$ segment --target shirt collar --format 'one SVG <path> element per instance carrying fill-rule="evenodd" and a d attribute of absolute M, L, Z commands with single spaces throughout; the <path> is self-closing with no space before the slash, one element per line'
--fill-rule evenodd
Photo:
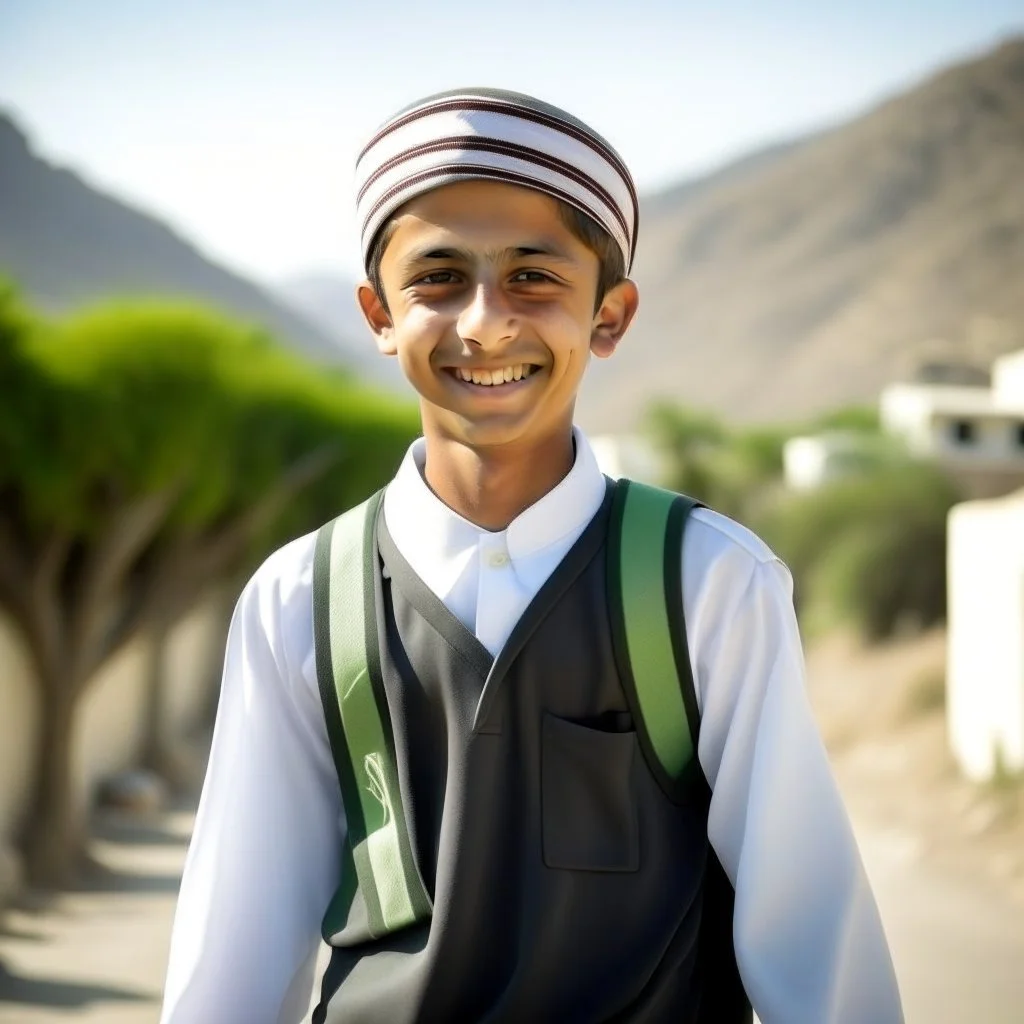
<path fill-rule="evenodd" d="M 554 549 L 570 545 L 600 508 L 607 487 L 593 451 L 581 430 L 574 427 L 575 457 L 571 471 L 551 490 L 513 520 L 505 531 L 493 533 L 473 524 L 444 504 L 428 487 L 422 475 L 427 451 L 423 437 L 412 443 L 385 494 L 383 510 L 387 527 L 397 548 L 424 582 L 441 597 L 448 593 L 477 551 L 481 539 L 504 538 L 514 571 L 527 583 L 550 572 L 542 566 Z"/>

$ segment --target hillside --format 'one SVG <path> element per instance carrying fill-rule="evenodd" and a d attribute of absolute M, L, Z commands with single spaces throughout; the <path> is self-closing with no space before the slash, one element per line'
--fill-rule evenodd
<path fill-rule="evenodd" d="M 790 419 L 840 403 L 871 400 L 892 377 L 909 377 L 920 363 L 947 360 L 985 364 L 994 354 L 1024 344 L 1024 39 L 1014 39 L 978 59 L 949 69 L 845 125 L 759 154 L 643 201 L 639 248 L 634 274 L 641 288 L 641 313 L 613 361 L 595 365 L 580 405 L 580 421 L 594 429 L 620 428 L 635 421 L 651 397 L 663 395 L 743 419 Z"/>
<path fill-rule="evenodd" d="M 641 312 L 614 360 L 595 363 L 581 398 L 578 418 L 592 430 L 620 429 L 636 423 L 653 398 L 666 397 L 746 420 L 800 418 L 840 403 L 871 401 L 892 378 L 912 375 L 921 364 L 966 363 L 983 368 L 994 355 L 1024 342 L 1024 40 L 1020 37 L 973 61 L 950 68 L 844 125 L 751 154 L 714 173 L 643 198 L 639 249 L 634 274 L 641 287 Z M 75 174 L 35 156 L 21 130 L 0 112 L 0 272 L 12 275 L 33 301 L 57 311 L 109 294 L 184 295 L 212 303 L 257 322 L 313 358 L 344 362 L 380 385 L 402 386 L 396 365 L 377 356 L 353 306 L 350 284 L 319 275 L 286 282 L 274 295 L 216 265 L 164 224 L 92 188 Z"/>
<path fill-rule="evenodd" d="M 263 326 L 302 353 L 318 360 L 341 361 L 343 352 L 327 333 L 250 282 L 214 264 L 158 220 L 92 188 L 73 172 L 53 166 L 33 153 L 24 134 L 10 118 L 0 113 L 0 273 L 15 279 L 27 297 L 44 308 L 58 312 L 109 295 L 184 296 L 208 302 Z"/>
<path fill-rule="evenodd" d="M 287 280 L 276 289 L 279 296 L 333 339 L 338 339 L 346 363 L 361 377 L 375 384 L 408 396 L 411 392 L 396 359 L 384 357 L 378 351 L 355 300 L 355 283 L 340 276 L 322 272 L 305 274 Z"/>

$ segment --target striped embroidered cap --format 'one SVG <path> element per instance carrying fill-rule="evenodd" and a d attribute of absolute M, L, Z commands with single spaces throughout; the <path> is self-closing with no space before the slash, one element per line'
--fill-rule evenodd
<path fill-rule="evenodd" d="M 537 189 L 587 213 L 610 234 L 621 249 L 627 271 L 632 263 L 638 227 L 638 199 L 632 176 L 612 146 L 597 133 L 570 114 L 532 97 L 502 90 L 473 87 L 432 95 L 399 111 L 376 131 L 356 161 L 357 212 L 364 265 L 378 231 L 403 204 L 420 194 L 449 183 L 472 179 L 494 180 Z"/>

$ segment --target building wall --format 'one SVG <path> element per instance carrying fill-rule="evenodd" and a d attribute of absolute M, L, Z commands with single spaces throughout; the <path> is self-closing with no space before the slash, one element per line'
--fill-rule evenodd
<path fill-rule="evenodd" d="M 1006 398 L 1009 376 L 1018 372 L 1018 362 L 1009 362 L 1002 368 L 1003 400 L 997 402 L 994 392 L 987 389 L 945 385 L 897 384 L 884 390 L 880 399 L 881 421 L 887 433 L 900 437 L 914 455 L 936 460 L 961 488 L 966 497 L 979 499 L 1004 495 L 1024 486 L 1024 395 L 1015 403 Z"/>
<path fill-rule="evenodd" d="M 145 638 L 140 638 L 126 648 L 104 668 L 83 699 L 74 745 L 76 797 L 83 808 L 91 802 L 99 782 L 108 774 L 130 767 L 137 760 L 145 735 L 147 663 L 148 650 Z M 32 782 L 39 720 L 38 698 L 25 646 L 13 624 L 0 614 L 0 774 L 0 848 L 11 841 L 27 811 Z M 172 741 L 200 725 L 211 700 L 211 691 L 217 684 L 225 634 L 224 600 L 214 596 L 199 606 L 174 629 L 164 652 L 169 691 L 163 728 Z"/>
<path fill-rule="evenodd" d="M 991 779 L 1000 756 L 1006 768 L 1013 771 L 1024 770 L 1024 490 L 1000 499 L 965 503 L 952 510 L 949 522 L 949 650 L 947 682 L 948 727 L 951 747 L 964 773 L 974 780 Z"/>
<path fill-rule="evenodd" d="M 880 421 L 886 432 L 904 439 L 911 451 L 923 455 L 934 454 L 936 441 L 935 416 L 944 416 L 951 420 L 956 417 L 974 418 L 989 416 L 993 411 L 992 392 L 987 388 L 939 384 L 904 383 L 891 385 L 882 391 L 879 401 Z"/>
<path fill-rule="evenodd" d="M 145 727 L 147 649 L 143 639 L 122 650 L 106 667 L 84 695 L 76 730 L 74 762 L 77 800 L 80 807 L 87 807 L 98 783 L 106 776 L 133 764 L 141 751 Z"/>
<path fill-rule="evenodd" d="M 984 416 L 958 415 L 947 413 L 934 413 L 931 419 L 932 452 L 945 458 L 990 463 L 1006 464 L 1008 468 L 1017 465 L 1024 469 L 1024 443 L 1021 443 L 1020 430 L 1024 420 L 1024 412 L 1020 416 L 988 415 Z M 960 438 L 957 431 L 968 424 L 971 434 L 969 439 Z"/>
<path fill-rule="evenodd" d="M 179 624 L 167 642 L 164 653 L 164 671 L 170 684 L 164 706 L 164 733 L 172 738 L 188 735 L 203 725 L 219 687 L 224 655 L 227 627 L 236 594 L 230 589 L 226 594 L 216 593 Z"/>
<path fill-rule="evenodd" d="M 1024 349 L 997 359 L 993 365 L 993 389 L 997 401 L 1001 404 L 1014 404 L 1024 409 Z"/>
<path fill-rule="evenodd" d="M 873 438 L 852 432 L 833 431 L 817 435 L 793 437 L 784 443 L 783 450 L 783 472 L 786 485 L 795 490 L 812 490 L 834 481 L 858 475 L 877 465 L 883 454 L 881 446 Z"/>
<path fill-rule="evenodd" d="M 825 440 L 819 437 L 794 437 L 786 442 L 783 449 L 784 478 L 787 486 L 795 490 L 813 490 L 826 482 L 828 449 Z"/>

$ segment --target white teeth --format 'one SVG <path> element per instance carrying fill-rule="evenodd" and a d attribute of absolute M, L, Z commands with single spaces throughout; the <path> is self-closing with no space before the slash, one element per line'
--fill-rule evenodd
<path fill-rule="evenodd" d="M 483 386 L 494 386 L 523 379 L 529 376 L 537 368 L 526 364 L 517 364 L 495 370 L 458 368 L 455 373 L 461 380 Z"/>

